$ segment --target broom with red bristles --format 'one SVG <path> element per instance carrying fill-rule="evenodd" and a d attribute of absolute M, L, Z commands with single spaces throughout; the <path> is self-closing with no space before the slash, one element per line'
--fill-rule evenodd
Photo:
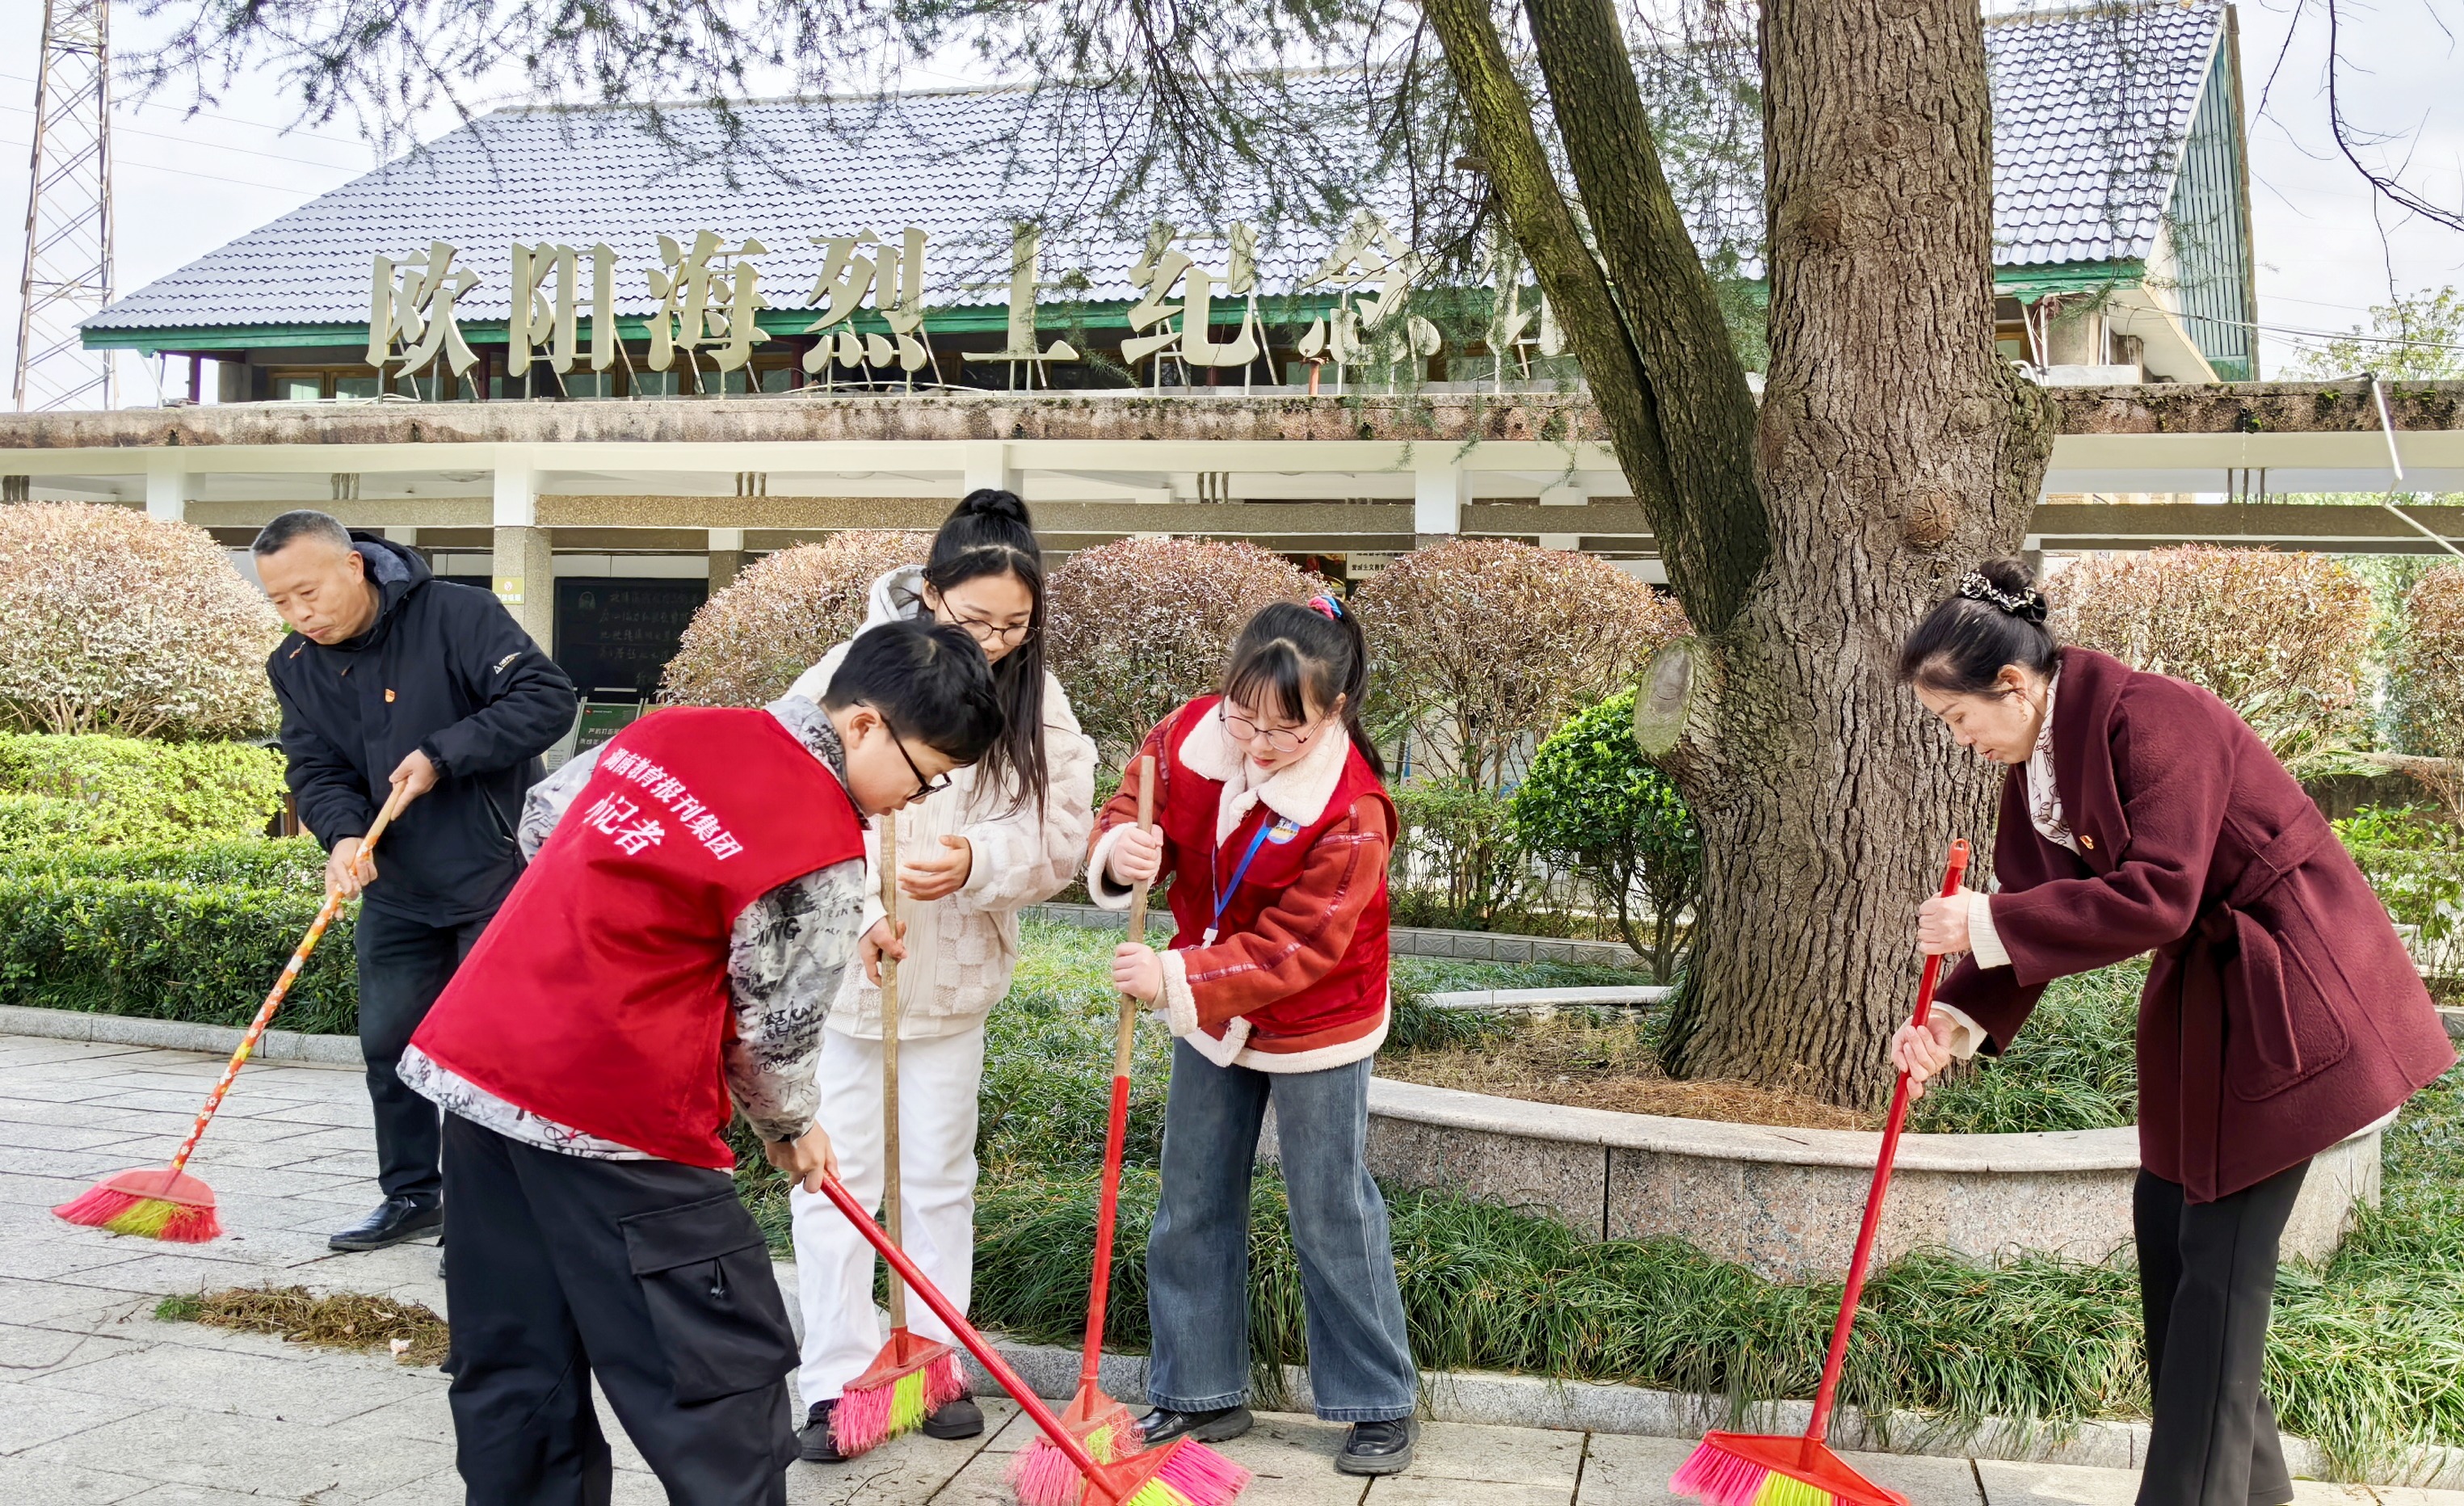
<path fill-rule="evenodd" d="M 1059 1419 L 1064 1428 L 1083 1442 L 1092 1458 L 1108 1462 L 1139 1450 L 1144 1442 L 1129 1407 L 1102 1391 L 1099 1380 L 1121 1173 L 1125 1155 L 1126 1127 L 1136 1023 L 1141 1007 L 1125 993 L 1119 995 L 1112 1083 L 1079 1386 Z M 1011 1479 L 1022 1497 L 1051 1495 L 1054 1474 L 1066 1480 L 1075 1467 L 1049 1440 L 1038 1437 L 1020 1452 L 1011 1469 Z M 1153 831 L 1156 759 L 1147 754 L 1138 760 L 1137 825 L 1141 833 Z M 1143 942 L 1150 884 L 1142 880 L 1133 886 L 1128 923 L 1131 943 Z"/>
<path fill-rule="evenodd" d="M 888 1284 L 891 1328 L 888 1340 L 867 1369 L 846 1387 L 831 1416 L 832 1436 L 840 1452 L 850 1458 L 922 1425 L 934 1412 L 965 1394 L 965 1382 L 953 1347 L 918 1337 L 908 1330 L 905 1287 L 898 1262 L 893 1262 Z M 897 962 L 887 955 L 881 961 L 884 1130 L 884 1206 L 891 1243 L 903 1248 L 899 1124 Z M 893 936 L 899 931 L 895 837 L 896 814 L 883 816 L 879 836 L 879 862 L 886 917 Z"/>
<path fill-rule="evenodd" d="M 199 1113 L 188 1135 L 166 1168 L 136 1168 L 110 1176 L 77 1198 L 53 1208 L 55 1215 L 73 1224 L 173 1242 L 204 1243 L 223 1233 L 212 1190 L 201 1180 L 185 1174 L 185 1168 L 222 1101 L 343 901 L 339 893 L 330 891 L 307 932 L 295 950 Z M 405 786 L 397 786 L 361 844 L 354 865 L 363 861 L 404 803 Z"/>
<path fill-rule="evenodd" d="M 1863 1218 L 1808 1428 L 1801 1437 L 1711 1432 L 1671 1478 L 1670 1491 L 1716 1506 L 1907 1506 L 1907 1497 L 1865 1479 L 1826 1446 L 1825 1438 L 1866 1273 L 1879 1231 L 1879 1222 L 1910 1097 L 1908 1074 L 1899 1075 Z M 1928 1020 L 1942 958 L 1925 959 L 1913 1019 L 1920 1028 Z M 1956 895 L 1970 858 L 1965 839 L 1953 842 L 1942 894 L 1946 897 Z"/>
<path fill-rule="evenodd" d="M 1249 1483 L 1252 1473 L 1187 1437 L 1116 1461 L 1098 1461 L 938 1291 L 834 1177 L 825 1175 L 821 1189 L 888 1262 L 896 1277 L 912 1288 L 1028 1417 L 1070 1469 L 1056 1478 L 1040 1478 L 1032 1495 L 1023 1483 L 1014 1482 L 1023 1506 L 1227 1506 Z"/>

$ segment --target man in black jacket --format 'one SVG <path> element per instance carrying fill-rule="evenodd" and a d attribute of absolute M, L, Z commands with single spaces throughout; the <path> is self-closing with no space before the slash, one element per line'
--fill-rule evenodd
<path fill-rule="evenodd" d="M 373 1250 L 442 1228 L 438 1110 L 400 1081 L 395 1067 L 413 1032 L 521 872 L 516 831 L 526 789 L 545 777 L 539 755 L 562 736 L 577 714 L 573 685 L 488 590 L 437 580 L 417 554 L 374 535 L 349 533 L 331 516 L 301 509 L 274 519 L 252 544 L 262 585 L 293 632 L 273 653 L 267 669 L 283 712 L 280 739 L 301 823 L 328 848 L 328 889 L 364 896 L 356 929 L 362 1048 L 374 1116 L 383 1202 L 363 1222 L 330 1238 L 337 1251 Z M 395 787 L 407 797 L 377 855 L 359 863 L 360 841 Z"/>

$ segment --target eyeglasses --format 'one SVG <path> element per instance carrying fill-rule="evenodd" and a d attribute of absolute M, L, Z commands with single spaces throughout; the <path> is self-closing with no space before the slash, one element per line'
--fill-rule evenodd
<path fill-rule="evenodd" d="M 881 719 L 882 722 L 917 783 L 917 788 L 911 800 L 925 798 L 950 786 L 953 776 L 947 772 L 935 779 L 928 779 L 910 755 L 900 735 L 886 716 L 881 714 L 876 706 L 875 712 Z"/>
<path fill-rule="evenodd" d="M 1289 753 L 1297 750 L 1316 734 L 1323 722 L 1293 728 L 1265 729 L 1247 717 L 1229 710 L 1228 704 L 1219 705 L 1219 715 L 1228 735 L 1239 744 L 1251 744 L 1263 738 L 1267 747 L 1278 753 Z"/>
<path fill-rule="evenodd" d="M 1003 626 L 949 611 L 945 617 L 949 625 L 960 627 L 984 647 L 999 644 L 1015 647 L 1024 642 L 1035 627 L 1032 622 Z"/>

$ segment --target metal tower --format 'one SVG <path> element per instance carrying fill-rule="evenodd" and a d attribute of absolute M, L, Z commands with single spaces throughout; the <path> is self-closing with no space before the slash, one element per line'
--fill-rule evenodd
<path fill-rule="evenodd" d="M 18 410 L 111 406 L 115 395 L 110 355 L 83 350 L 77 325 L 111 300 L 114 279 L 109 127 L 108 0 L 46 0 L 36 96 L 20 314 L 12 392 Z"/>

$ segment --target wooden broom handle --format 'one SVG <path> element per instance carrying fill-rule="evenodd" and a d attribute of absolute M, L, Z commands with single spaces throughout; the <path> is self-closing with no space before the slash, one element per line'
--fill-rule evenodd
<path fill-rule="evenodd" d="M 899 1022 L 896 958 L 884 955 L 881 967 L 883 1063 L 885 1224 L 890 1241 L 903 1251 L 901 1194 L 898 1072 Z M 878 845 L 885 918 L 894 941 L 898 932 L 898 891 L 896 872 L 896 811 L 883 817 Z M 907 1328 L 906 1286 L 893 1264 L 888 1278 L 889 1306 L 893 1329 Z"/>

